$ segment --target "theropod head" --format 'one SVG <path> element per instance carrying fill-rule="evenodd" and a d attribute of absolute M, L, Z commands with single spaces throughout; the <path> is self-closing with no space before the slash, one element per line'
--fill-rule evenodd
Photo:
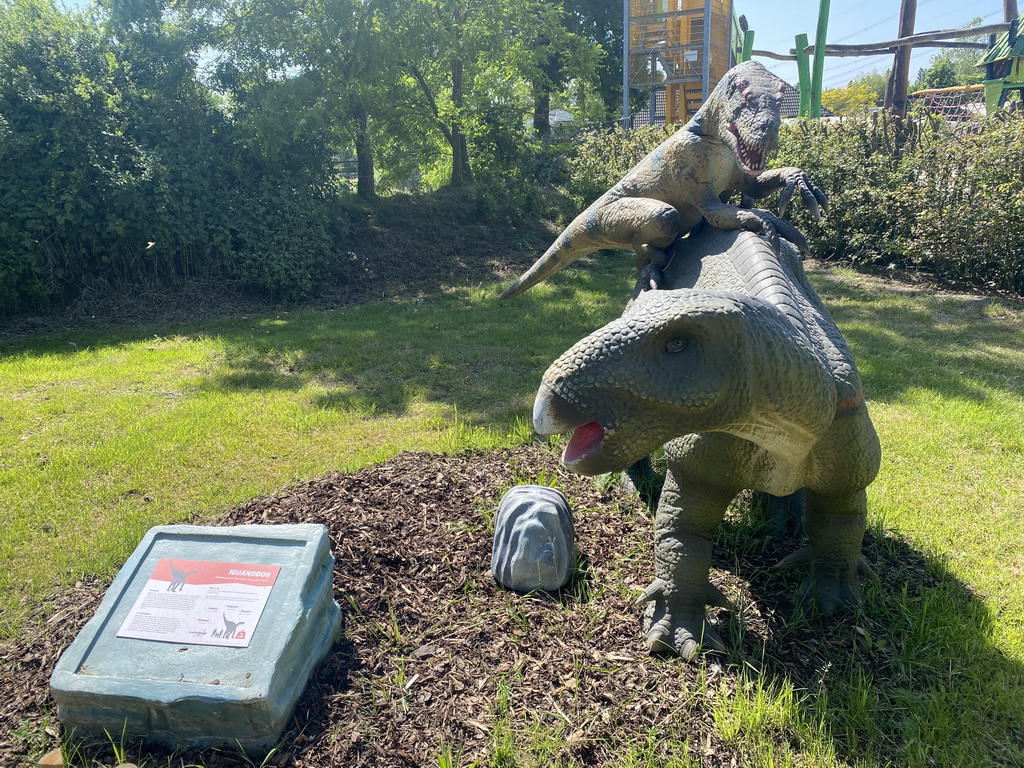
<path fill-rule="evenodd" d="M 778 148 L 781 119 L 781 102 L 785 85 L 782 81 L 757 62 L 749 61 L 741 63 L 729 70 L 687 127 L 691 131 L 700 135 L 716 137 L 732 149 L 739 168 L 748 175 L 757 175 L 766 170 L 769 158 Z"/>

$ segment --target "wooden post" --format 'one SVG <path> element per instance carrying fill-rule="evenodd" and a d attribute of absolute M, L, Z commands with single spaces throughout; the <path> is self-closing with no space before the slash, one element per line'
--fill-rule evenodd
<path fill-rule="evenodd" d="M 741 61 L 749 61 L 751 58 L 751 53 L 755 34 L 753 30 L 746 30 L 744 33 L 741 56 Z"/>
<path fill-rule="evenodd" d="M 912 48 L 908 46 L 900 46 L 895 53 L 893 66 L 887 86 L 884 107 L 900 117 L 906 117 L 907 111 L 907 95 L 909 80 L 909 70 Z M 900 13 L 898 38 L 913 36 L 916 19 L 917 0 L 902 0 Z"/>
<path fill-rule="evenodd" d="M 808 45 L 808 36 L 804 32 L 795 37 L 795 47 L 798 72 L 798 85 L 800 98 L 799 117 L 808 117 L 810 104 L 810 63 L 806 49 Z"/>
<path fill-rule="evenodd" d="M 1003 0 L 1004 17 L 1004 21 L 1012 21 L 1018 17 L 1017 0 Z"/>
<path fill-rule="evenodd" d="M 630 0 L 623 0 L 623 53 L 622 98 L 622 128 L 628 131 L 631 127 L 630 100 L 630 25 Z"/>
<path fill-rule="evenodd" d="M 811 81 L 809 114 L 810 118 L 821 118 L 821 106 L 822 84 L 828 21 L 830 6 L 830 0 L 820 0 L 817 27 L 815 41 L 815 51 Z"/>

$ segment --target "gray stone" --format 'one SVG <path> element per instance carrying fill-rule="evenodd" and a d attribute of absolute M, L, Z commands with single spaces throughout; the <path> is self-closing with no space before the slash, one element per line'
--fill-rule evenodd
<path fill-rule="evenodd" d="M 511 489 L 500 501 L 496 519 L 491 567 L 494 578 L 505 587 L 523 593 L 537 590 L 554 591 L 567 584 L 572 575 L 575 563 L 574 530 L 572 515 L 568 502 L 562 494 L 553 488 L 534 485 L 521 485 Z"/>
<path fill-rule="evenodd" d="M 52 693 L 64 728 L 75 733 L 122 733 L 171 744 L 198 746 L 231 745 L 251 749 L 269 748 L 279 739 L 315 665 L 326 656 L 341 626 L 341 612 L 333 597 L 333 560 L 326 528 L 321 525 L 207 527 L 181 525 L 152 528 L 118 574 L 94 615 L 59 660 L 51 679 Z M 248 619 L 246 647 L 158 641 L 117 636 L 158 565 L 164 559 L 278 566 L 279 570 L 262 613 Z M 172 578 L 168 600 L 182 599 L 182 589 Z"/>

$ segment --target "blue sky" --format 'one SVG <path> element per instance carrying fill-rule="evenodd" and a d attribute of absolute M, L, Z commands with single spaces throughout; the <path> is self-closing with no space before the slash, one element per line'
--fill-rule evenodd
<path fill-rule="evenodd" d="M 751 29 L 755 31 L 754 48 L 787 54 L 794 45 L 794 36 L 805 32 L 813 45 L 816 29 L 819 0 L 738 0 L 735 5 L 737 13 L 745 15 Z M 900 0 L 832 0 L 827 40 L 831 44 L 853 44 L 878 42 L 897 38 Z M 982 18 L 985 24 L 1001 22 L 1003 18 L 1002 0 L 985 0 L 975 3 L 962 0 L 918 0 L 915 30 L 921 32 L 967 26 L 975 18 Z M 877 70 L 884 71 L 892 66 L 892 55 L 877 57 L 826 57 L 822 84 L 825 89 L 842 86 L 859 75 Z M 797 81 L 796 64 L 763 58 L 757 60 L 781 77 L 795 85 Z M 929 60 L 939 49 L 918 47 L 911 56 L 910 79 L 915 80 L 919 69 L 928 66 Z"/>

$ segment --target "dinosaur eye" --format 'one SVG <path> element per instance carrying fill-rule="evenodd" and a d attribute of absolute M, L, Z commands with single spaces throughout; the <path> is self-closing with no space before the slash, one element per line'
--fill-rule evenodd
<path fill-rule="evenodd" d="M 683 351 L 687 345 L 687 340 L 679 337 L 675 337 L 666 342 L 665 347 L 665 352 L 669 354 L 675 354 Z"/>

